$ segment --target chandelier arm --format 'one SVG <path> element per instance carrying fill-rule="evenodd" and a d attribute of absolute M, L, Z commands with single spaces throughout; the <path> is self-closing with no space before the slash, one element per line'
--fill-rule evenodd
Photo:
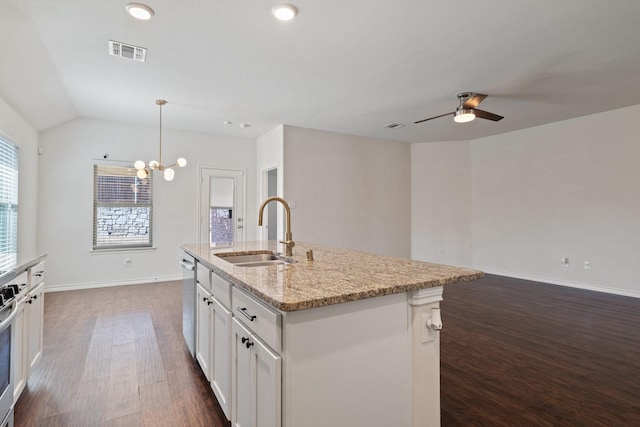
<path fill-rule="evenodd" d="M 160 122 L 159 137 L 159 163 L 161 167 L 162 165 L 162 109 L 163 103 L 159 103 L 160 111 L 160 117 L 159 124 Z"/>

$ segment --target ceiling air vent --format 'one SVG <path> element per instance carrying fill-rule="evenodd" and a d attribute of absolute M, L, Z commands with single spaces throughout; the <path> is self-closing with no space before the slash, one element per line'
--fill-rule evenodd
<path fill-rule="evenodd" d="M 109 41 L 109 51 L 110 55 L 116 56 L 141 62 L 144 62 L 146 58 L 146 48 L 139 47 L 118 42 L 114 41 Z"/>
<path fill-rule="evenodd" d="M 383 127 L 391 129 L 395 129 L 400 128 L 405 126 L 406 125 L 395 123 L 390 123 L 388 124 L 383 126 Z"/>

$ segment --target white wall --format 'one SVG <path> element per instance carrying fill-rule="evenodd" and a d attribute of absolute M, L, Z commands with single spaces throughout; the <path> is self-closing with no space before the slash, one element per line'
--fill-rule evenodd
<path fill-rule="evenodd" d="M 268 193 L 267 183 L 264 176 L 265 172 L 271 169 L 277 168 L 277 195 L 282 197 L 284 189 L 284 125 L 279 125 L 268 133 L 261 136 L 257 139 L 257 166 L 258 174 L 257 188 L 258 188 L 256 201 L 258 208 Z M 278 227 L 277 234 L 279 239 L 284 239 L 284 211 L 281 204 L 277 204 Z M 266 227 L 259 227 L 258 235 L 261 240 L 267 240 L 268 233 Z M 269 209 L 267 208 L 263 214 L 268 215 Z M 265 215 L 264 224 L 267 224 L 267 219 Z"/>
<path fill-rule="evenodd" d="M 416 144 L 411 144 L 411 258 L 420 260 L 460 266 L 472 266 L 471 247 L 471 150 L 469 142 L 451 142 Z"/>
<path fill-rule="evenodd" d="M 19 147 L 19 163 L 18 226 L 18 263 L 25 262 L 34 257 L 41 254 L 37 245 L 37 235 L 36 231 L 38 206 L 38 156 L 37 152 L 39 140 L 38 132 L 27 122 L 8 104 L 0 98 L 0 134 Z"/>
<path fill-rule="evenodd" d="M 324 244 L 394 256 L 409 257 L 410 253 L 411 196 L 410 191 L 410 144 L 378 140 L 335 133 L 285 126 L 284 131 L 284 170 L 285 174 L 284 197 L 296 206 L 292 211 L 292 231 L 294 240 Z"/>
<path fill-rule="evenodd" d="M 472 141 L 472 195 L 473 265 L 487 271 L 539 279 L 584 287 L 591 287 L 640 297 L 640 123 L 637 118 L 640 114 L 640 105 Z M 561 257 L 569 257 L 570 267 L 562 267 Z M 584 270 L 583 261 L 591 262 L 592 270 Z"/>
<path fill-rule="evenodd" d="M 100 253 L 92 252 L 92 235 L 93 169 L 94 159 L 101 159 L 106 152 L 111 160 L 150 160 L 158 155 L 158 135 L 157 128 L 90 119 L 78 119 L 41 133 L 41 142 L 44 152 L 40 159 L 39 200 L 40 214 L 38 218 L 40 250 L 49 252 L 47 286 L 51 288 L 93 286 L 105 284 L 135 283 L 178 278 L 182 275 L 178 262 L 180 244 L 197 242 L 198 165 L 247 170 L 247 215 L 255 217 L 256 143 L 254 139 L 220 136 L 163 129 L 163 162 L 167 163 L 179 157 L 185 157 L 189 163 L 185 168 L 176 170 L 175 179 L 167 183 L 158 173 L 154 180 L 154 245 L 157 250 L 145 251 Z M 246 239 L 255 240 L 255 229 L 249 227 Z M 131 267 L 125 266 L 125 259 L 131 259 Z"/>

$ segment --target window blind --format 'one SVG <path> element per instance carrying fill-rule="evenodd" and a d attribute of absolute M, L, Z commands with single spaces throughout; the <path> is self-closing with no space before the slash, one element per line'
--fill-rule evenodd
<path fill-rule="evenodd" d="M 93 249 L 106 249 L 148 247 L 152 247 L 152 175 L 144 179 L 139 179 L 136 175 L 136 170 L 132 167 L 105 165 L 94 165 L 94 202 Z"/>
<path fill-rule="evenodd" d="M 0 137 L 0 271 L 4 271 L 15 267 L 17 260 L 17 233 L 18 211 L 18 157 L 19 151 L 18 147 L 5 139 Z"/>

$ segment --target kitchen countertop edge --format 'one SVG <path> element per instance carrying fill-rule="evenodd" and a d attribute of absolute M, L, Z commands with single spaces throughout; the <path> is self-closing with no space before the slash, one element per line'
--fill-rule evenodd
<path fill-rule="evenodd" d="M 358 289 L 355 285 L 343 292 L 336 292 L 334 287 L 328 295 L 311 296 L 292 302 L 285 301 L 262 290 L 260 284 L 246 283 L 252 281 L 237 276 L 244 275 L 255 268 L 270 269 L 274 275 L 276 266 L 247 268 L 237 267 L 215 256 L 218 252 L 232 253 L 236 252 L 247 253 L 259 253 L 267 251 L 276 251 L 276 242 L 248 242 L 256 245 L 247 247 L 244 243 L 241 247 L 224 248 L 217 250 L 200 245 L 192 244 L 183 244 L 181 248 L 209 269 L 218 275 L 262 300 L 269 305 L 283 312 L 290 312 L 320 307 L 405 292 L 475 280 L 484 276 L 483 271 L 379 255 L 363 252 L 302 243 L 297 243 L 298 252 L 306 247 L 327 251 L 334 251 L 341 254 L 348 253 L 352 255 L 352 259 L 359 258 L 379 259 L 391 264 L 400 269 L 405 269 L 415 265 L 427 265 L 435 268 L 442 267 L 457 273 L 435 278 L 422 278 L 405 283 L 390 285 L 384 285 L 362 290 Z M 304 255 L 293 256 L 298 263 L 305 262 Z M 305 264 L 295 264 L 284 268 L 304 268 Z M 348 280 L 348 271 L 342 275 Z M 362 264 L 362 268 L 366 268 L 366 264 Z"/>

